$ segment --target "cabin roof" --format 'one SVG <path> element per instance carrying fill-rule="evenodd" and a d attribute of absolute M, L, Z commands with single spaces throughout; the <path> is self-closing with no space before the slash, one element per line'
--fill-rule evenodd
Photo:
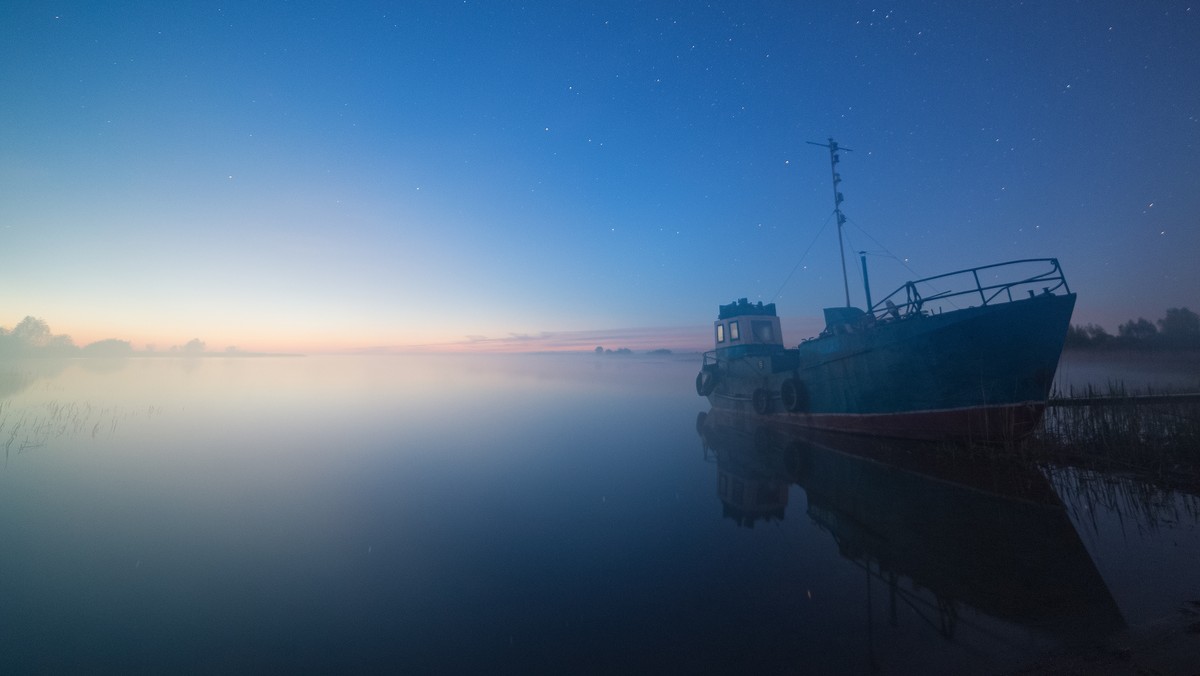
<path fill-rule="evenodd" d="M 733 303 L 725 305 L 719 305 L 719 312 L 718 319 L 721 320 L 731 318 L 735 316 L 755 315 L 776 317 L 776 308 L 774 303 L 764 305 L 761 301 L 754 303 L 749 302 L 746 298 L 741 298 Z"/>

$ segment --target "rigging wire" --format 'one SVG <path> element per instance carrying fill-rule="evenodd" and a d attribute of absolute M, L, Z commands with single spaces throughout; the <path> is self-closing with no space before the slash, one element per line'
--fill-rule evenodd
<path fill-rule="evenodd" d="M 862 226 L 852 219 L 847 219 L 847 222 L 851 224 L 860 232 L 878 246 L 886 253 L 886 257 L 893 259 L 906 269 L 914 278 L 921 279 L 924 277 L 907 264 L 906 260 L 898 257 L 890 252 L 884 245 L 877 240 Z M 922 283 L 930 289 L 932 289 L 935 295 L 940 295 L 943 291 L 929 282 Z M 959 306 L 951 300 L 946 299 L 945 302 L 958 310 Z M 873 255 L 881 255 L 879 254 L 870 254 Z"/>
<path fill-rule="evenodd" d="M 918 279 L 923 276 L 909 266 L 905 260 L 895 255 L 885 246 L 877 240 L 862 226 L 853 219 L 847 219 L 848 222 L 869 239 L 884 252 L 887 257 L 897 261 L 911 274 Z M 878 256 L 882 254 L 871 253 L 871 255 Z"/>
<path fill-rule="evenodd" d="M 812 249 L 821 235 L 828 226 L 835 212 L 831 212 L 815 236 L 796 263 L 770 301 L 775 302 L 805 259 Z"/>

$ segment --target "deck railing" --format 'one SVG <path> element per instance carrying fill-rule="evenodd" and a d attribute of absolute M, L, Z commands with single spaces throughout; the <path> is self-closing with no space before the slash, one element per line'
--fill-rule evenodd
<path fill-rule="evenodd" d="M 1056 258 L 1023 259 L 965 269 L 907 282 L 870 308 L 870 313 L 879 319 L 904 317 L 914 313 L 939 311 L 945 306 L 956 309 L 970 305 L 988 305 L 1000 302 L 1012 302 L 1026 294 L 1030 297 L 1040 294 L 1052 295 L 1061 289 L 1068 294 L 1070 290 Z M 1019 266 L 1027 267 L 1042 264 L 1047 268 L 1031 275 L 1015 276 Z M 1004 275 L 1006 281 L 990 281 L 980 278 L 981 273 Z M 932 295 L 922 295 L 919 286 L 935 289 Z M 942 291 L 937 287 L 956 287 Z"/>

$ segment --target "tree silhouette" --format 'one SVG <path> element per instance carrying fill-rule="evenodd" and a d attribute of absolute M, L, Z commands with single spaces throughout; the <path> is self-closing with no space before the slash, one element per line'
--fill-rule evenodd
<path fill-rule="evenodd" d="M 1161 332 L 1163 342 L 1172 347 L 1200 347 L 1200 316 L 1185 307 L 1181 308 L 1171 308 L 1166 311 L 1166 317 L 1157 321 Z"/>
<path fill-rule="evenodd" d="M 1154 324 L 1143 318 L 1140 318 L 1135 321 L 1131 320 L 1123 324 L 1118 327 L 1118 336 L 1126 341 L 1141 342 L 1149 342 L 1154 340 L 1157 336 L 1158 332 Z"/>
<path fill-rule="evenodd" d="M 1109 335 L 1102 327 L 1093 324 L 1069 326 L 1063 346 L 1071 348 L 1091 348 L 1122 347 L 1138 349 L 1200 349 L 1200 316 L 1184 307 L 1167 309 L 1165 317 L 1153 323 L 1143 318 L 1127 321 L 1119 326 L 1117 336 Z"/>
<path fill-rule="evenodd" d="M 53 336 L 48 325 L 43 319 L 27 316 L 10 332 L 9 336 L 27 347 L 44 347 L 48 346 Z"/>
<path fill-rule="evenodd" d="M 69 355 L 75 353 L 77 349 L 69 335 L 54 335 L 46 322 L 39 318 L 27 316 L 10 331 L 0 329 L 0 353 L 19 355 Z"/>
<path fill-rule="evenodd" d="M 204 353 L 206 346 L 205 342 L 197 338 L 194 338 L 187 343 L 182 347 L 182 351 L 189 354 L 195 354 Z"/>

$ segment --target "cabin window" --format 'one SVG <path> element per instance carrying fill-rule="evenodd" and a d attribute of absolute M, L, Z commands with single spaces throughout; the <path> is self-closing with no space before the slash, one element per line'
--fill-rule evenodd
<path fill-rule="evenodd" d="M 737 320 L 729 322 L 729 326 L 730 340 L 735 341 L 739 340 L 739 324 Z"/>
<path fill-rule="evenodd" d="M 775 341 L 772 322 L 768 321 L 752 321 L 752 331 L 754 336 L 755 342 L 764 343 L 774 343 Z"/>
<path fill-rule="evenodd" d="M 723 343 L 725 340 L 724 324 L 718 323 L 716 326 L 716 343 Z"/>

